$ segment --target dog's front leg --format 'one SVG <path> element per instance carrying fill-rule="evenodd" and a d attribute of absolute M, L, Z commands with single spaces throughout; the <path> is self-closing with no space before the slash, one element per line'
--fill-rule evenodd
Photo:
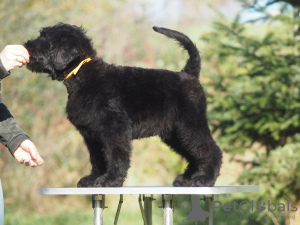
<path fill-rule="evenodd" d="M 94 187 L 119 187 L 123 186 L 124 181 L 127 175 L 127 172 L 130 166 L 131 146 L 131 141 L 125 138 L 116 140 L 110 140 L 106 144 L 104 156 L 105 156 L 106 168 L 106 173 L 98 178 L 94 182 Z"/>
<path fill-rule="evenodd" d="M 81 187 L 93 187 L 96 179 L 102 176 L 106 173 L 107 169 L 107 165 L 106 164 L 103 149 L 104 151 L 103 144 L 101 141 L 88 137 L 85 137 L 84 139 L 90 154 L 90 160 L 92 167 L 91 174 L 82 178 L 81 179 L 76 186 Z"/>
<path fill-rule="evenodd" d="M 92 169 L 91 174 L 87 176 L 82 178 L 78 183 L 77 187 L 118 187 L 122 186 L 125 179 L 127 175 L 127 172 L 130 166 L 131 146 L 131 134 L 130 129 L 121 133 L 119 128 L 119 130 L 114 132 L 106 131 L 97 137 L 102 137 L 98 140 L 88 138 L 84 138 L 90 153 L 90 161 L 92 165 Z"/>

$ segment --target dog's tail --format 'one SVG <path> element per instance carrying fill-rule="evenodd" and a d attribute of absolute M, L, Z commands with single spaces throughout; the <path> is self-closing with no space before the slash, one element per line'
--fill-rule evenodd
<path fill-rule="evenodd" d="M 154 31 L 163 34 L 168 37 L 177 40 L 179 43 L 184 49 L 188 51 L 190 57 L 189 58 L 183 70 L 181 71 L 183 71 L 194 76 L 194 77 L 199 78 L 200 71 L 201 67 L 201 60 L 199 52 L 197 48 L 193 42 L 185 35 L 177 31 L 172 30 L 164 28 L 157 27 L 153 27 Z"/>

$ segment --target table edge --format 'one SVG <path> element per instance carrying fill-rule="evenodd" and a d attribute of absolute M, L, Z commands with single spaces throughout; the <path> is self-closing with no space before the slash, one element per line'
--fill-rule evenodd
<path fill-rule="evenodd" d="M 60 188 L 40 188 L 38 192 L 42 195 L 110 195 L 114 195 L 127 194 L 131 195 L 138 194 L 148 194 L 171 195 L 206 195 L 229 194 L 233 193 L 256 192 L 260 190 L 259 185 L 234 185 L 232 186 L 225 186 L 203 187 L 184 187 L 162 186 L 131 186 L 117 187 L 83 188 L 72 187 Z"/>

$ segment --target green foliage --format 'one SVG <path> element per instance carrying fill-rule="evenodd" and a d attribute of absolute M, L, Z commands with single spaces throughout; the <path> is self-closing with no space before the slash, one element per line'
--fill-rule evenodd
<path fill-rule="evenodd" d="M 287 142 L 284 146 L 280 146 L 272 150 L 268 156 L 258 149 L 254 150 L 255 156 L 254 160 L 256 163 L 250 171 L 243 173 L 239 180 L 243 184 L 249 184 L 254 183 L 258 180 L 262 183 L 269 184 L 262 186 L 260 191 L 262 196 L 269 196 L 273 199 L 277 199 L 279 201 L 283 201 L 287 199 L 296 202 L 298 197 L 295 193 L 300 185 L 300 134 L 297 134 L 294 140 L 292 138 L 288 138 Z"/>
<path fill-rule="evenodd" d="M 299 6 L 293 7 L 284 0 L 277 4 L 280 13 L 275 14 L 268 11 L 268 6 L 280 1 L 241 0 L 245 8 L 231 23 L 223 17 L 213 23 L 213 30 L 205 34 L 202 39 L 209 44 L 204 55 L 211 68 L 204 70 L 211 75 L 210 83 L 207 88 L 209 105 L 208 110 L 213 132 L 218 135 L 218 142 L 224 151 L 229 152 L 233 160 L 240 163 L 245 168 L 238 180 L 239 184 L 259 184 L 261 189 L 256 201 L 266 201 L 266 199 L 278 202 L 286 202 L 287 199 L 300 205 L 300 81 L 300 31 Z M 245 10 L 251 10 L 260 13 L 260 17 L 244 22 L 240 22 Z M 249 218 L 244 221 L 245 224 L 268 224 L 271 220 L 265 221 L 262 213 L 253 220 Z M 288 217 L 293 214 L 287 214 L 286 216 L 282 215 L 274 223 L 283 223 L 289 221 Z M 300 216 L 296 216 L 295 223 L 299 223 Z M 247 152 L 247 156 L 241 157 L 240 155 Z"/>
<path fill-rule="evenodd" d="M 93 223 L 92 210 L 91 210 L 90 214 L 88 211 L 80 210 L 74 211 L 76 210 L 65 211 L 61 213 L 50 213 L 47 215 L 27 214 L 14 213 L 6 210 L 5 223 L 5 224 L 10 225 L 19 225 L 17 224 L 27 225 L 36 224 L 51 225 L 55 224 L 56 225 L 71 225 L 91 224 Z"/>
<path fill-rule="evenodd" d="M 283 39 L 282 36 L 276 35 L 271 30 L 266 33 L 263 38 L 258 38 L 253 36 L 245 35 L 243 31 L 246 29 L 245 25 L 234 22 L 227 25 L 220 22 L 215 22 L 215 31 L 206 35 L 203 39 L 209 42 L 215 37 L 227 37 L 224 39 L 214 40 L 216 45 L 206 57 L 215 57 L 221 65 L 216 65 L 220 73 L 213 75 L 214 79 L 211 85 L 217 92 L 209 95 L 209 99 L 214 98 L 211 102 L 210 109 L 211 117 L 216 119 L 219 122 L 213 124 L 213 130 L 214 132 L 220 129 L 220 140 L 228 145 L 228 150 L 235 148 L 243 148 L 252 146 L 254 142 L 258 142 L 269 150 L 279 145 L 284 145 L 287 138 L 300 131 L 300 120 L 299 116 L 300 108 L 300 93 L 299 89 L 300 83 L 299 62 L 293 53 L 296 45 L 291 36 Z M 278 28 L 282 32 L 286 32 L 286 29 Z"/>
<path fill-rule="evenodd" d="M 213 23 L 213 30 L 205 34 L 202 39 L 209 44 L 204 56 L 211 63 L 212 67 L 209 71 L 211 81 L 208 88 L 209 116 L 212 121 L 211 125 L 214 133 L 218 134 L 218 141 L 224 150 L 233 155 L 244 153 L 248 148 L 254 156 L 250 161 L 238 160 L 247 168 L 240 177 L 240 182 L 250 184 L 260 184 L 262 189 L 261 196 L 268 196 L 273 199 L 290 199 L 296 202 L 300 202 L 300 141 L 299 137 L 300 129 L 300 42 L 297 34 L 300 25 L 299 14 L 299 8 L 288 7 L 283 2 L 280 8 L 280 14 L 272 15 L 267 11 L 268 5 L 263 5 L 261 1 L 241 1 L 247 9 L 255 10 L 264 14 L 260 19 L 255 19 L 256 23 L 249 22 L 241 23 L 242 12 L 231 23 L 223 18 Z M 298 14 L 293 12 L 298 10 Z"/>

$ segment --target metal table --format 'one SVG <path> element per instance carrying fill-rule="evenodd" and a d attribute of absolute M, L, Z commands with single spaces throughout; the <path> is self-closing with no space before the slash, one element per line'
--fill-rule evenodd
<path fill-rule="evenodd" d="M 249 192 L 254 192 L 259 191 L 259 186 L 255 185 L 242 185 L 240 186 L 226 186 L 204 187 L 184 187 L 162 186 L 128 187 L 130 186 L 120 187 L 94 188 L 76 188 L 72 187 L 68 188 L 40 188 L 38 192 L 42 195 L 93 195 L 92 199 L 94 212 L 94 225 L 103 225 L 103 211 L 105 207 L 105 195 L 120 195 L 119 205 L 117 210 L 114 224 L 117 224 L 123 200 L 123 195 L 139 195 L 139 203 L 143 219 L 145 225 L 152 225 L 152 207 L 153 195 L 162 195 L 162 207 L 164 211 L 164 225 L 173 225 L 173 214 L 175 198 L 176 195 L 203 195 L 205 203 L 205 210 L 207 210 L 209 214 L 204 223 L 208 225 L 213 225 L 213 212 L 212 207 L 213 195 Z M 142 203 L 144 200 L 144 206 Z"/>

